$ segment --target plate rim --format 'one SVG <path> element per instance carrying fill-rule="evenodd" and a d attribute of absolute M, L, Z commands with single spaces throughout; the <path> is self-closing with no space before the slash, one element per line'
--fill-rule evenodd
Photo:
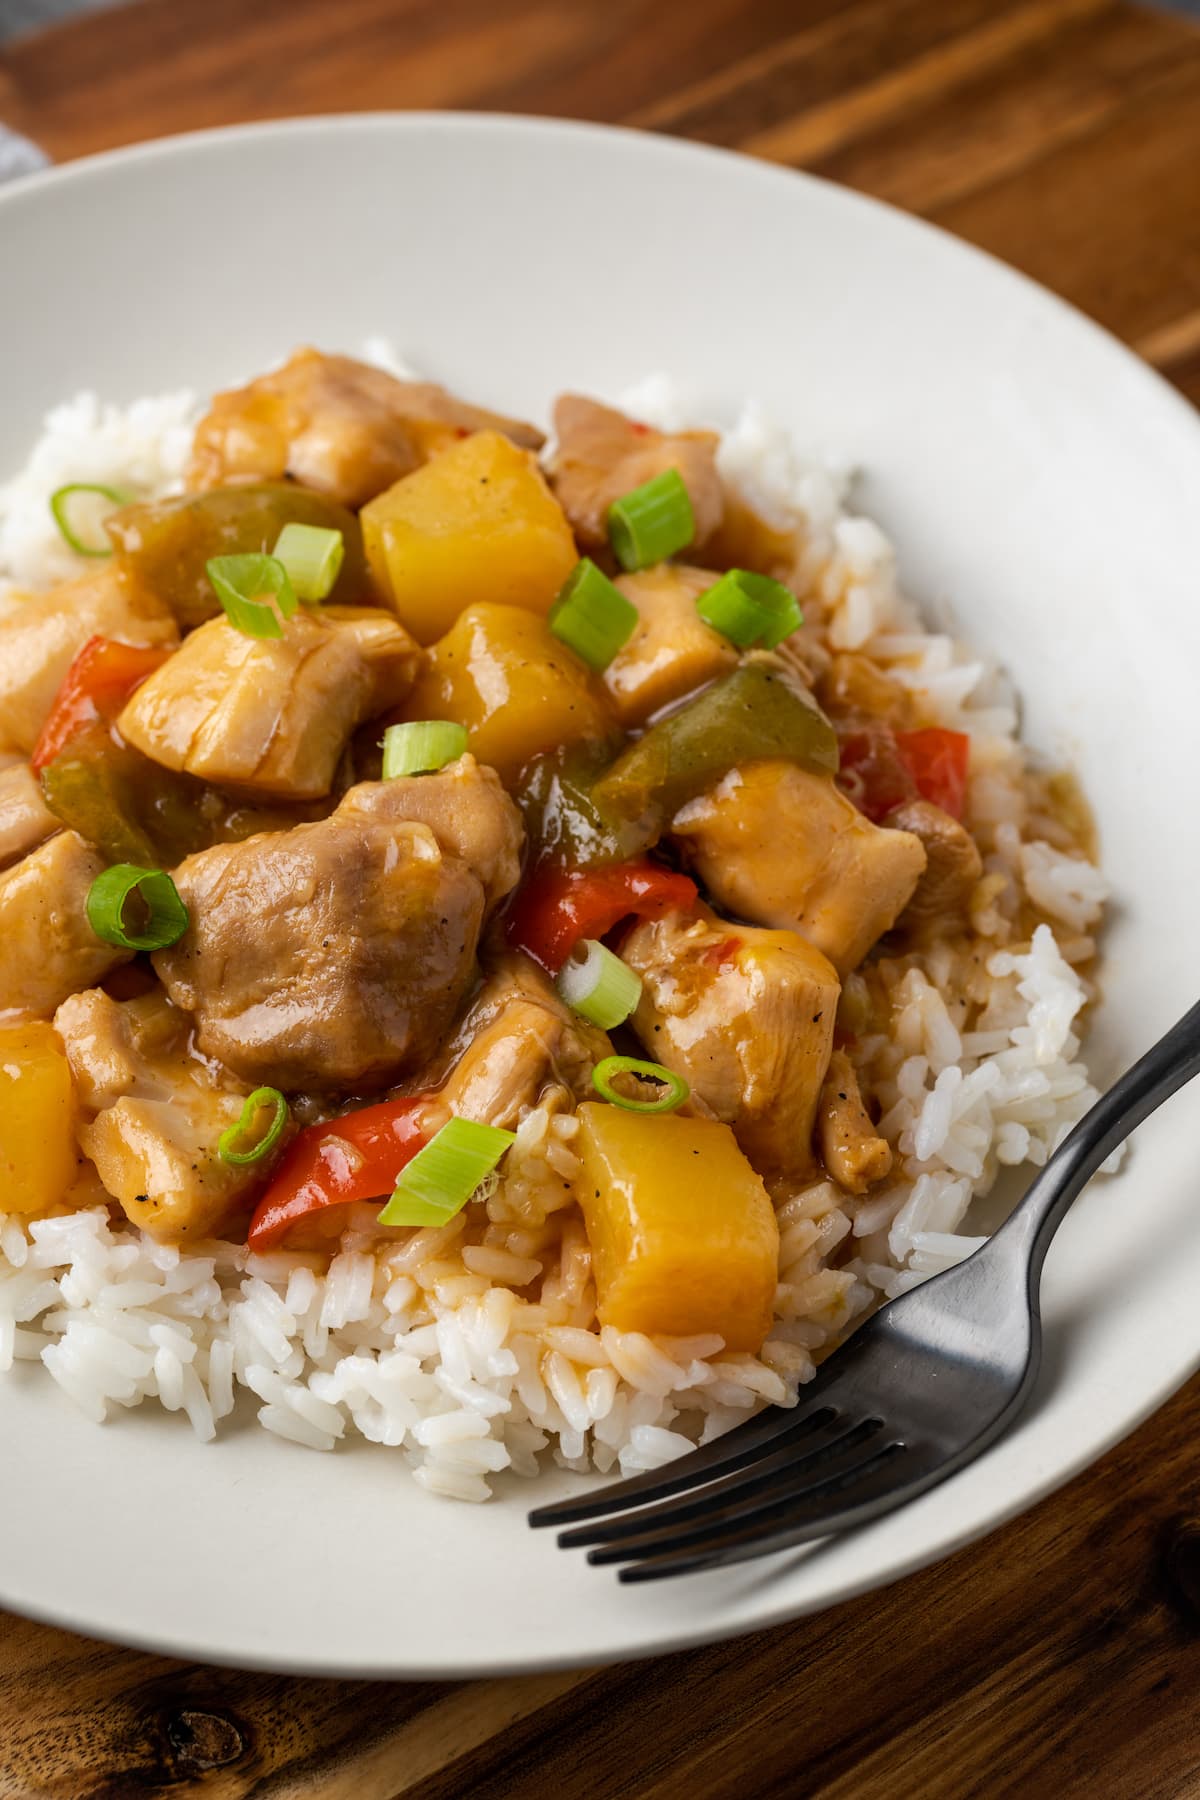
<path fill-rule="evenodd" d="M 1168 379 L 1117 334 L 1073 302 L 994 253 L 928 219 L 884 199 L 817 174 L 731 148 L 633 126 L 534 113 L 437 109 L 371 109 L 285 115 L 165 134 L 54 163 L 0 185 L 0 210 L 63 184 L 85 179 L 114 165 L 167 160 L 214 144 L 283 136 L 352 134 L 363 129 L 396 132 L 442 131 L 450 135 L 502 133 L 550 137 L 564 135 L 601 142 L 615 142 L 681 161 L 702 160 L 754 170 L 758 177 L 786 188 L 797 181 L 822 195 L 825 201 L 897 220 L 936 241 L 987 265 L 993 272 L 1060 311 L 1119 356 L 1129 374 L 1136 369 L 1160 401 L 1166 401 L 1178 420 L 1200 431 L 1200 412 Z"/>

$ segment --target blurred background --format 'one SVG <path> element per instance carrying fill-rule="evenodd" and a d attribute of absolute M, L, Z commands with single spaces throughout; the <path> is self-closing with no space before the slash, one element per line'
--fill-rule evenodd
<path fill-rule="evenodd" d="M 0 0 L 0 42 L 42 28 L 60 20 L 119 4 L 122 0 Z M 1176 10 L 1200 17 L 1200 0 L 1165 0 Z"/>
<path fill-rule="evenodd" d="M 58 21 L 121 4 L 121 0 L 0 0 L 0 42 L 46 27 Z M 1200 18 L 1200 0 L 1162 0 L 1171 8 Z M 247 0 L 246 11 L 250 10 L 251 0 Z M 565 0 L 568 7 L 574 0 Z"/>

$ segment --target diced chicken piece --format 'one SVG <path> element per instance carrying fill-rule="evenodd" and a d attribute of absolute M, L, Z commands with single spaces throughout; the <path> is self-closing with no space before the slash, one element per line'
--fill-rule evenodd
<path fill-rule="evenodd" d="M 886 819 L 889 827 L 909 832 L 919 838 L 926 852 L 927 865 L 899 922 L 901 928 L 936 928 L 950 932 L 964 925 L 970 898 L 982 875 L 982 858 L 973 837 L 960 822 L 931 802 L 916 799 L 893 810 Z"/>
<path fill-rule="evenodd" d="M 612 1051 L 606 1034 L 566 1007 L 540 969 L 524 956 L 507 956 L 500 961 L 455 1034 L 451 1052 L 455 1059 L 448 1077 L 436 1080 L 439 1091 L 430 1108 L 434 1128 L 452 1113 L 503 1128 L 514 1128 L 526 1110 L 535 1105 L 546 1084 L 557 1081 L 582 1100 L 592 1094 L 591 1070 Z"/>
<path fill-rule="evenodd" d="M 707 546 L 714 567 L 756 570 L 772 574 L 790 586 L 808 587 L 804 561 L 811 558 L 803 533 L 798 533 L 794 524 L 769 523 L 751 504 L 748 498 L 733 484 L 723 484 L 723 514 L 720 526 Z"/>
<path fill-rule="evenodd" d="M 670 830 L 718 906 L 760 924 L 798 932 L 829 958 L 842 977 L 856 967 L 879 937 L 893 925 L 909 901 L 927 862 L 921 840 L 908 832 L 877 827 L 860 814 L 827 777 L 814 774 L 793 763 L 771 759 L 732 771 L 716 788 L 685 806 L 676 816 Z"/>
<path fill-rule="evenodd" d="M 410 688 L 421 656 L 418 647 L 394 616 L 380 609 L 329 606 L 313 612 L 301 607 L 286 623 L 280 639 L 260 639 L 241 632 L 223 617 L 206 622 L 188 636 L 180 650 L 138 688 L 119 716 L 118 728 L 129 743 L 165 767 L 258 794 L 313 800 L 329 793 L 342 752 L 357 725 L 399 704 Z"/>
<path fill-rule="evenodd" d="M 889 1143 L 877 1134 L 862 1097 L 856 1072 L 845 1051 L 834 1050 L 820 1097 L 818 1119 L 818 1142 L 823 1163 L 835 1182 L 848 1193 L 859 1195 L 889 1174 L 893 1159 Z"/>
<path fill-rule="evenodd" d="M 727 924 L 708 913 L 699 919 L 677 913 L 638 925 L 623 942 L 622 959 L 642 977 L 643 991 L 632 1023 L 649 1056 L 685 1077 L 694 1093 L 717 1118 L 731 1126 L 744 1152 L 757 1168 L 789 1176 L 805 1176 L 812 1168 L 812 1135 L 818 1099 L 830 1057 L 840 986 L 837 974 L 825 956 L 794 932 Z"/>
<path fill-rule="evenodd" d="M 248 1089 L 210 1060 L 189 1054 L 190 1019 L 173 1007 L 158 989 L 132 1000 L 118 1003 L 98 988 L 71 996 L 59 1008 L 54 1023 L 65 1045 L 81 1107 L 79 1146 L 95 1164 L 104 1185 L 133 1222 L 154 1235 L 168 1239 L 199 1238 L 213 1231 L 242 1197 L 262 1183 L 263 1167 L 227 1165 L 217 1154 L 220 1134 L 238 1121 Z"/>
<path fill-rule="evenodd" d="M 629 640 L 608 665 L 603 677 L 621 724 L 627 728 L 644 724 L 653 713 L 736 667 L 739 655 L 731 643 L 702 620 L 696 610 L 696 599 L 718 579 L 711 571 L 667 564 L 619 578 L 616 585 L 635 604 L 640 620 Z"/>
<path fill-rule="evenodd" d="M 45 805 L 40 785 L 27 762 L 16 761 L 0 769 L 0 869 L 24 856 L 60 828 L 60 823 Z"/>
<path fill-rule="evenodd" d="M 49 1016 L 67 996 L 94 983 L 132 957 L 132 952 L 108 944 L 96 937 L 86 916 L 86 899 L 91 884 L 107 865 L 76 832 L 64 829 L 0 876 L 0 1015 L 9 1012 Z"/>
<path fill-rule="evenodd" d="M 518 885 L 524 836 L 519 818 L 495 771 L 466 754 L 436 773 L 361 784 L 346 795 L 341 808 L 344 816 L 361 814 L 377 821 L 406 821 L 428 825 L 443 849 L 468 865 L 483 884 L 488 910 Z"/>
<path fill-rule="evenodd" d="M 695 543 L 702 544 L 720 527 L 724 496 L 714 457 L 719 439 L 714 432 L 694 431 L 666 434 L 586 397 L 566 393 L 555 403 L 554 426 L 557 442 L 551 481 L 580 543 L 593 549 L 607 543 L 607 513 L 614 501 L 667 469 L 677 468 L 688 490 L 696 523 Z"/>
<path fill-rule="evenodd" d="M 538 449 L 544 438 L 535 428 L 463 402 L 433 383 L 402 381 L 371 365 L 308 348 L 299 350 L 281 367 L 241 388 L 218 394 L 196 431 L 188 484 L 193 488 L 208 488 L 235 481 L 293 479 L 356 509 L 457 439 L 479 430 L 498 430 L 527 448 Z"/>
<path fill-rule="evenodd" d="M 486 912 L 488 884 L 496 893 L 506 869 L 515 869 L 522 836 L 519 814 L 499 785 L 478 770 L 480 789 L 499 816 L 500 826 L 458 839 L 460 849 L 484 844 L 480 869 L 473 866 L 429 825 L 399 818 L 389 783 L 368 783 L 351 790 L 328 820 L 213 848 L 186 859 L 174 873 L 192 923 L 177 945 L 154 955 L 157 970 L 175 1004 L 196 1014 L 198 1046 L 243 1076 L 285 1088 L 363 1089 L 428 1061 L 448 1029 L 474 976 L 476 945 Z"/>
<path fill-rule="evenodd" d="M 23 600 L 0 618 L 0 748 L 31 753 L 63 679 L 75 655 L 94 634 L 133 644 L 171 647 L 178 643 L 178 631 L 168 610 L 109 566 Z"/>

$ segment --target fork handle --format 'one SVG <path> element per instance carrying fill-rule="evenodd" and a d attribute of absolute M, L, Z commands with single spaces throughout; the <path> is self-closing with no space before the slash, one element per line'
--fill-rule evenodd
<path fill-rule="evenodd" d="M 1029 1257 L 1030 1291 L 1036 1291 L 1046 1250 L 1075 1198 L 1112 1152 L 1158 1107 L 1200 1072 L 1200 1001 L 1104 1094 L 1076 1125 L 1026 1193 L 1025 1197 L 995 1237 L 1008 1240 L 1005 1248 Z"/>

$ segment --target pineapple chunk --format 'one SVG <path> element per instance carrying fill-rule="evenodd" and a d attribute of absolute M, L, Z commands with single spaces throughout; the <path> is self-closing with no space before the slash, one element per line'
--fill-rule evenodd
<path fill-rule="evenodd" d="M 493 430 L 470 435 L 373 499 L 361 512 L 364 545 L 373 576 L 401 620 L 420 642 L 427 645 L 448 631 L 463 608 L 479 601 L 505 602 L 544 616 L 579 557 L 567 518 L 540 473 L 535 457 Z"/>
<path fill-rule="evenodd" d="M 29 1215 L 41 1213 L 62 1202 L 77 1174 L 78 1156 L 74 1139 L 75 1101 L 72 1078 L 65 1052 L 56 1032 L 43 1021 L 0 1027 L 0 1210 Z"/>
<path fill-rule="evenodd" d="M 591 1246 L 601 1321 L 618 1329 L 665 1335 L 720 1334 L 731 1351 L 758 1351 L 771 1324 L 778 1271 L 779 1236 L 774 1210 L 762 1181 L 741 1152 L 729 1126 L 708 1119 L 638 1113 L 607 1104 L 585 1103 L 579 1110 L 582 1169 L 577 1190 Z"/>
<path fill-rule="evenodd" d="M 446 636 L 429 650 L 425 666 L 406 702 L 406 717 L 411 720 L 450 720 L 464 725 L 469 733 L 469 748 L 479 762 L 493 766 L 504 780 L 511 780 L 534 754 L 581 739 L 603 740 L 613 732 L 613 721 L 605 701 L 594 692 L 588 671 L 575 655 L 551 633 L 544 620 L 519 606 L 479 604 L 466 608 Z"/>

